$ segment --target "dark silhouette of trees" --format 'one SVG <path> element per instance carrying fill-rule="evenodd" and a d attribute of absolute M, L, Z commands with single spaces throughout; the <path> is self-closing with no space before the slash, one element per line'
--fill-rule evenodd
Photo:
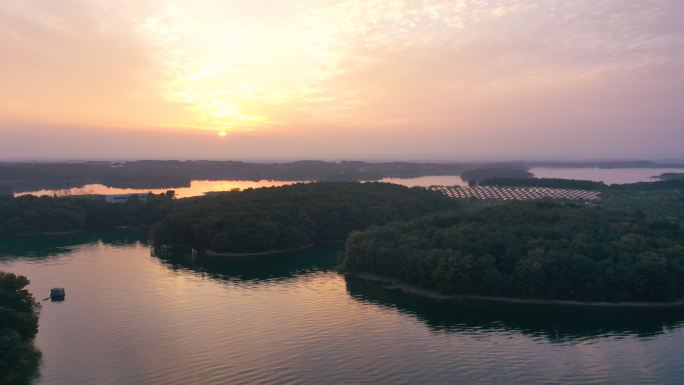
<path fill-rule="evenodd" d="M 684 179 L 684 173 L 664 173 L 659 175 L 659 178 L 663 180 L 683 179 Z"/>
<path fill-rule="evenodd" d="M 6 183 L 0 182 L 0 196 L 11 196 L 13 192 L 13 190 L 10 184 Z"/>
<path fill-rule="evenodd" d="M 654 217 L 637 210 L 614 209 L 601 206 L 542 201 L 504 203 L 373 227 L 365 231 L 352 233 L 347 240 L 345 265 L 348 270 L 373 273 L 449 294 L 467 294 L 589 301 L 666 301 L 681 300 L 684 296 L 684 233 L 679 219 Z"/>
<path fill-rule="evenodd" d="M 47 197 L 23 196 L 18 198 L 6 197 L 0 197 L 0 234 L 18 234 L 38 232 L 60 232 L 77 230 L 82 228 L 86 219 L 86 211 L 75 202 L 70 200 Z"/>
<path fill-rule="evenodd" d="M 29 283 L 26 277 L 0 271 L 0 384 L 17 384 L 28 383 L 37 373 L 41 353 L 33 346 L 33 339 L 38 331 L 38 315 L 40 306 L 29 292 L 25 288 Z"/>
<path fill-rule="evenodd" d="M 555 178 L 492 178 L 480 181 L 478 185 L 491 186 L 522 187 L 540 187 L 589 190 L 600 190 L 608 187 L 605 183 L 586 180 L 563 179 Z"/>
<path fill-rule="evenodd" d="M 76 231 L 84 228 L 150 225 L 162 220 L 173 204 L 172 196 L 165 194 L 149 196 L 147 201 L 133 200 L 123 203 L 111 204 L 105 202 L 101 197 L 37 197 L 28 195 L 15 198 L 11 197 L 0 197 L 0 235 L 6 235 Z"/>
<path fill-rule="evenodd" d="M 437 210 L 454 209 L 459 203 L 435 192 L 418 188 L 411 189 L 398 185 L 382 183 L 322 182 L 290 185 L 276 188 L 249 189 L 244 191 L 219 193 L 204 197 L 178 201 L 163 221 L 154 228 L 153 237 L 156 245 L 183 245 L 220 252 L 255 252 L 300 247 L 309 244 L 344 240 L 350 231 L 364 229 L 371 225 L 397 220 L 414 218 Z"/>

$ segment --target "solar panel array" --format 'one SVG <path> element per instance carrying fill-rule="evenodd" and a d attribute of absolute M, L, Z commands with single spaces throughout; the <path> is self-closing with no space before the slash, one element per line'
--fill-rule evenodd
<path fill-rule="evenodd" d="M 440 192 L 454 199 L 470 199 L 493 200 L 521 200 L 552 199 L 591 200 L 595 200 L 600 198 L 600 192 L 586 190 L 536 187 L 508 187 L 486 186 L 431 186 L 429 189 Z"/>

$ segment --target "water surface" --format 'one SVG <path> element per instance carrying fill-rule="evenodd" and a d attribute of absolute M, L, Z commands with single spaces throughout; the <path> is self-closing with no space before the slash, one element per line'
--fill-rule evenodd
<path fill-rule="evenodd" d="M 535 177 L 542 178 L 552 178 L 573 179 L 588 180 L 607 183 L 605 184 L 619 184 L 643 182 L 651 182 L 659 180 L 657 177 L 662 174 L 672 172 L 684 172 L 684 168 L 549 168 L 540 167 L 536 168 L 531 168 L 530 171 Z"/>
<path fill-rule="evenodd" d="M 151 192 L 155 194 L 163 193 L 169 190 L 174 190 L 176 197 L 183 198 L 203 195 L 209 192 L 240 190 L 251 188 L 274 187 L 306 182 L 302 181 L 262 180 L 257 181 L 243 180 L 192 180 L 189 186 L 180 186 L 164 188 L 131 188 L 113 187 L 100 184 L 88 184 L 78 188 L 56 189 L 45 189 L 16 193 L 15 196 L 28 195 L 68 196 L 94 194 L 101 195 L 146 193 Z M 393 183 L 411 187 L 421 186 L 426 187 L 433 185 L 468 185 L 458 176 L 423 176 L 412 178 L 385 178 L 378 181 L 382 182 Z"/>
<path fill-rule="evenodd" d="M 192 180 L 189 186 L 180 186 L 165 188 L 153 188 L 149 189 L 112 187 L 101 184 L 88 184 L 78 188 L 56 189 L 45 189 L 19 193 L 14 196 L 29 195 L 41 196 L 46 195 L 50 196 L 83 195 L 91 194 L 104 195 L 122 194 L 145 193 L 151 192 L 155 194 L 163 193 L 169 190 L 174 190 L 176 197 L 183 198 L 202 195 L 208 192 L 221 191 L 242 190 L 250 188 L 271 187 L 275 187 L 302 182 L 300 181 L 287 181 L 265 180 L 254 181 L 244 180 Z"/>
<path fill-rule="evenodd" d="M 409 187 L 427 187 L 439 185 L 440 186 L 451 186 L 456 185 L 467 186 L 468 184 L 460 176 L 452 175 L 439 175 L 435 176 L 423 176 L 411 178 L 384 178 L 378 181 L 382 182 L 393 183 L 403 185 Z"/>
<path fill-rule="evenodd" d="M 40 196 L 44 195 L 55 196 L 95 194 L 101 195 L 143 193 L 151 192 L 157 194 L 163 193 L 169 190 L 175 190 L 176 197 L 183 198 L 203 195 L 209 192 L 221 191 L 242 190 L 250 188 L 273 187 L 305 182 L 305 181 L 263 180 L 256 181 L 245 180 L 192 180 L 189 186 L 179 186 L 164 188 L 135 188 L 113 187 L 100 184 L 88 184 L 81 187 L 62 189 L 45 189 L 16 193 L 15 197 L 28 194 Z M 684 172 L 684 168 L 617 168 L 613 169 L 597 168 L 549 168 L 539 167 L 530 169 L 535 177 L 548 178 L 581 179 L 586 180 L 601 181 L 608 184 L 644 182 L 655 181 L 658 175 L 668 172 Z M 457 175 L 430 175 L 425 176 L 406 178 L 385 178 L 378 180 L 382 182 L 393 183 L 409 187 L 452 186 L 456 185 L 465 186 L 469 184 Z"/>
<path fill-rule="evenodd" d="M 37 345 L 44 355 L 37 384 L 249 384 L 272 383 L 316 384 L 329 383 L 441 384 L 450 383 L 678 383 L 684 376 L 684 346 L 683 313 L 676 311 L 599 310 L 444 302 L 413 297 L 362 281 L 346 278 L 331 270 L 336 262 L 337 246 L 258 259 L 191 258 L 185 255 L 153 257 L 144 238 L 130 231 L 0 239 L 0 269 L 27 275 L 32 282 L 29 288 L 38 297 L 45 297 L 53 285 L 67 288 L 64 303 L 43 302 Z"/>

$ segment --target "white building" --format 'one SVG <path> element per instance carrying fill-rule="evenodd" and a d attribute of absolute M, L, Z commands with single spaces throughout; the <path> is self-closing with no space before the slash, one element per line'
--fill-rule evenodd
<path fill-rule="evenodd" d="M 131 194 L 119 194 L 105 195 L 104 198 L 107 203 L 124 203 L 128 201 L 131 197 L 135 196 L 141 201 L 147 201 L 148 197 L 148 193 L 133 193 Z"/>

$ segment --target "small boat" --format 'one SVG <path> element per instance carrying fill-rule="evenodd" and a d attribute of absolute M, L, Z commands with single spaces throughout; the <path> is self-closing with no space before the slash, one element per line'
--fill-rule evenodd
<path fill-rule="evenodd" d="M 53 301 L 63 301 L 65 297 L 65 289 L 63 288 L 52 288 L 50 292 L 50 299 Z"/>

